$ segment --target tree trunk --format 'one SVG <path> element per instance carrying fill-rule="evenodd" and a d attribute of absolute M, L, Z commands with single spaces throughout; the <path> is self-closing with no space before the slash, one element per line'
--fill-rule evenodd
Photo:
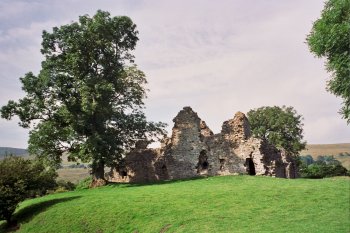
<path fill-rule="evenodd" d="M 18 226 L 17 221 L 12 219 L 12 214 L 10 217 L 6 217 L 6 228 L 9 232 L 18 230 L 19 228 L 19 224 Z"/>
<path fill-rule="evenodd" d="M 90 188 L 101 187 L 99 186 L 104 186 L 107 182 L 104 175 L 104 162 L 102 161 L 98 161 L 100 162 L 93 163 L 92 168 L 92 183 L 90 184 Z"/>

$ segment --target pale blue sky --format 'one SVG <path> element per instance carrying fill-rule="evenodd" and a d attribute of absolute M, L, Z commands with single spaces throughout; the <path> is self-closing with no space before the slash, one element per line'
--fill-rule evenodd
<path fill-rule="evenodd" d="M 172 120 L 183 106 L 191 106 L 215 133 L 219 132 L 223 121 L 233 117 L 234 113 L 238 111 L 246 112 L 253 108 L 264 106 L 282 105 L 293 106 L 304 118 L 305 139 L 310 143 L 339 143 L 350 142 L 350 128 L 338 113 L 342 101 L 326 91 L 325 86 L 329 75 L 325 72 L 322 60 L 314 58 L 309 52 L 304 40 L 313 23 L 318 18 L 323 7 L 323 0 L 270 0 L 266 1 L 248 0 L 213 1 L 207 0 L 148 1 L 82 0 L 63 0 L 39 1 L 1 0 L 0 8 L 0 106 L 6 104 L 9 99 L 17 99 L 23 96 L 18 78 L 29 71 L 38 72 L 42 59 L 40 48 L 42 30 L 51 30 L 52 27 L 76 21 L 79 15 L 87 14 L 92 15 L 99 9 L 109 11 L 113 15 L 128 15 L 137 25 L 140 40 L 135 52 L 136 63 L 146 74 L 150 91 L 146 103 L 146 113 L 150 120 L 168 122 L 170 131 L 173 124 Z M 0 146 L 27 147 L 28 131 L 20 128 L 15 121 L 7 121 L 0 119 Z"/>

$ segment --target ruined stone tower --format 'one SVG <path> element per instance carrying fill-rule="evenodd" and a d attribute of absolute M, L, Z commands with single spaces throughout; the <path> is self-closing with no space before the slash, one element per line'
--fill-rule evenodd
<path fill-rule="evenodd" d="M 296 178 L 296 166 L 293 157 L 287 155 L 266 141 L 252 137 L 250 127 L 248 120 L 244 114 L 240 112 L 235 113 L 234 118 L 223 123 L 221 133 L 214 134 L 190 107 L 184 107 L 173 120 L 174 124 L 171 137 L 165 141 L 161 148 L 157 149 L 137 148 L 126 156 L 122 162 L 109 173 L 109 181 L 124 182 L 150 182 L 158 180 L 180 179 L 206 175 L 212 176 L 219 175 L 241 174 L 258 175 L 262 175 L 286 178 Z"/>

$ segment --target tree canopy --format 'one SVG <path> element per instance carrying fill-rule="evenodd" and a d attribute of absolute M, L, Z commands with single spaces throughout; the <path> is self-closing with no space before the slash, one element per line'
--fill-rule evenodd
<path fill-rule="evenodd" d="M 303 139 L 303 129 L 302 116 L 297 113 L 293 107 L 287 107 L 285 106 L 281 107 L 276 106 L 272 107 L 261 107 L 257 109 L 251 110 L 246 114 L 250 123 L 252 132 L 255 137 L 261 138 L 268 141 L 276 146 L 281 149 L 283 149 L 287 152 L 294 155 L 298 155 L 301 150 L 305 149 L 306 143 Z"/>
<path fill-rule="evenodd" d="M 319 57 L 324 57 L 326 60 L 326 70 L 331 73 L 332 77 L 327 84 L 327 88 L 330 92 L 343 99 L 343 105 L 340 112 L 347 121 L 348 125 L 350 122 L 350 32 L 350 0 L 328 0 L 325 5 L 320 18 L 314 22 L 310 33 L 307 37 L 307 42 L 312 53 Z"/>
<path fill-rule="evenodd" d="M 92 18 L 86 15 L 78 17 L 80 21 L 54 28 L 51 32 L 43 31 L 41 52 L 45 57 L 38 75 L 28 72 L 24 77 L 20 78 L 25 97 L 17 101 L 10 100 L 7 105 L 2 107 L 1 114 L 2 118 L 10 119 L 16 115 L 20 118 L 20 126 L 31 129 L 29 137 L 29 152 L 47 160 L 56 166 L 60 163 L 62 153 L 68 152 L 70 160 L 74 161 L 79 159 L 85 162 L 92 161 L 92 174 L 95 181 L 104 182 L 104 165 L 111 166 L 117 161 L 140 140 L 150 140 L 164 133 L 164 123 L 148 122 L 143 112 L 144 104 L 143 100 L 146 96 L 145 85 L 147 81 L 143 72 L 134 65 L 134 56 L 130 53 L 135 47 L 138 40 L 136 26 L 131 19 L 125 16 L 111 17 L 108 12 L 98 11 Z"/>
<path fill-rule="evenodd" d="M 318 156 L 315 162 L 312 157 L 309 155 L 307 156 L 300 156 L 299 158 L 301 163 L 299 169 L 301 177 L 306 178 L 320 178 L 336 176 L 350 176 L 349 172 L 346 168 L 342 166 L 341 162 L 335 159 L 334 156 Z"/>

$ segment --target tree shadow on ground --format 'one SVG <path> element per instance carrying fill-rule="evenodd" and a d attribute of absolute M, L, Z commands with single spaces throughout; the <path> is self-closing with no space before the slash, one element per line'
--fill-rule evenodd
<path fill-rule="evenodd" d="M 26 207 L 21 209 L 17 212 L 14 214 L 13 219 L 17 222 L 17 226 L 8 226 L 4 221 L 0 226 L 0 232 L 11 232 L 15 231 L 19 229 L 20 224 L 28 222 L 37 215 L 45 211 L 54 205 L 60 203 L 74 200 L 75 199 L 80 198 L 80 196 L 72 196 L 74 197 L 59 198 L 51 200 L 43 201 Z"/>

